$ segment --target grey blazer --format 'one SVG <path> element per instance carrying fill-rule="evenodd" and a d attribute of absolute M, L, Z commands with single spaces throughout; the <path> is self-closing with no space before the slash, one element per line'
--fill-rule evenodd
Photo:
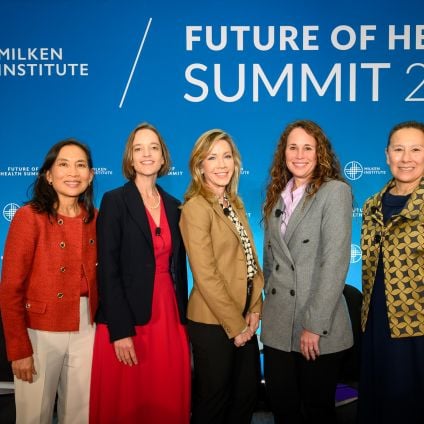
<path fill-rule="evenodd" d="M 287 352 L 293 351 L 300 352 L 300 337 L 302 329 L 306 329 L 321 336 L 319 344 L 321 354 L 335 353 L 353 346 L 352 329 L 346 303 L 342 293 L 350 260 L 351 227 L 352 213 L 352 196 L 350 187 L 343 182 L 332 180 L 323 184 L 315 195 L 308 199 L 305 193 L 291 216 L 284 237 L 282 237 L 280 227 L 284 214 L 284 203 L 282 199 L 277 203 L 268 220 L 265 231 L 264 254 L 265 299 L 263 309 L 261 341 L 266 345 Z"/>

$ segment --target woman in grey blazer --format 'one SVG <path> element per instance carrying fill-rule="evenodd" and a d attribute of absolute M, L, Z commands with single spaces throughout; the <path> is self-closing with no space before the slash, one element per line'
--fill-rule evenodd
<path fill-rule="evenodd" d="M 351 189 L 340 174 L 340 168 L 329 141 L 320 127 L 314 122 L 304 120 L 294 122 L 287 126 L 280 138 L 274 158 L 264 206 L 265 237 L 264 258 L 265 296 L 261 339 L 264 344 L 265 374 L 267 392 L 276 423 L 298 423 L 314 421 L 330 423 L 335 421 L 335 392 L 340 364 L 344 351 L 353 345 L 352 329 L 345 300 L 342 294 L 350 257 L 352 199 Z"/>

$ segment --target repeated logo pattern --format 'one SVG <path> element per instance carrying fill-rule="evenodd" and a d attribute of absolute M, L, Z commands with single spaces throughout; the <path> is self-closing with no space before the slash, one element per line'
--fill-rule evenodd
<path fill-rule="evenodd" d="M 3 214 L 4 219 L 5 219 L 10 222 L 13 218 L 14 215 L 19 208 L 20 207 L 18 204 L 14 203 L 9 203 L 5 205 L 2 212 Z"/>
<path fill-rule="evenodd" d="M 363 169 L 362 164 L 356 161 L 350 161 L 345 165 L 344 169 L 344 173 L 347 178 L 352 181 L 358 180 L 358 179 L 362 177 L 363 173 Z"/>
<path fill-rule="evenodd" d="M 350 263 L 352 264 L 356 263 L 360 261 L 362 257 L 362 253 L 360 248 L 359 246 L 355 244 L 351 244 Z"/>

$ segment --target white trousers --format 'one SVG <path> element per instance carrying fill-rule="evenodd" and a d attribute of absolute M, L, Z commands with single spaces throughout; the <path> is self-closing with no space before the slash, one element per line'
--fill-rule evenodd
<path fill-rule="evenodd" d="M 81 297 L 80 306 L 80 329 L 76 332 L 53 332 L 28 329 L 34 352 L 34 360 L 36 373 L 33 383 L 24 382 L 15 378 L 16 424 L 51 424 L 54 406 L 57 392 L 58 398 L 57 411 L 59 424 L 88 424 L 90 385 L 93 347 L 95 331 L 95 326 L 89 323 L 89 306 L 87 297 Z"/>

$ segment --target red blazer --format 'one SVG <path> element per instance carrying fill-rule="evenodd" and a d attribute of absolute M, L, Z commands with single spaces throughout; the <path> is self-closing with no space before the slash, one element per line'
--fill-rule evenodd
<path fill-rule="evenodd" d="M 96 218 L 86 225 L 84 221 L 86 212 L 76 218 L 59 216 L 55 219 L 44 213 L 36 213 L 28 204 L 17 211 L 10 226 L 5 247 L 0 288 L 0 305 L 6 342 L 7 354 L 10 361 L 24 358 L 34 354 L 28 334 L 27 328 L 49 331 L 79 331 L 79 312 L 81 279 L 86 278 L 88 289 L 92 323 L 97 309 L 98 299 L 96 280 Z"/>

